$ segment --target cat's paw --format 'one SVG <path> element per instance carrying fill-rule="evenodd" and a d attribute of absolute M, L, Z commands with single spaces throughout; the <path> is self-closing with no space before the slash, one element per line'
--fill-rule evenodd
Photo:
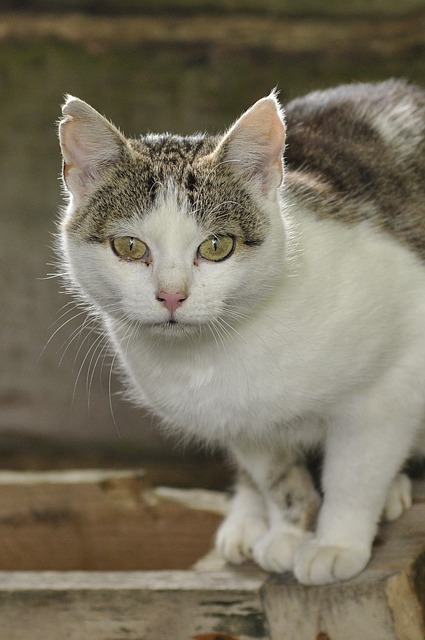
<path fill-rule="evenodd" d="M 223 558 L 228 562 L 234 564 L 240 564 L 247 560 L 252 559 L 253 549 L 258 540 L 262 538 L 266 533 L 268 528 L 265 518 L 256 515 L 250 516 L 234 516 L 230 515 L 223 522 L 217 532 L 215 541 L 216 547 Z"/>
<path fill-rule="evenodd" d="M 394 520 L 401 516 L 403 512 L 412 506 L 412 486 L 410 478 L 406 474 L 400 473 L 395 478 L 391 484 L 388 493 L 382 516 L 385 520 L 390 521 Z"/>
<path fill-rule="evenodd" d="M 305 585 L 321 585 L 350 579 L 362 571 L 365 567 L 370 557 L 370 549 L 360 548 L 346 548 L 339 546 L 334 546 L 321 544 L 316 538 L 300 544 L 295 554 L 294 567 L 294 573 L 299 582 Z"/>
<path fill-rule="evenodd" d="M 272 572 L 282 572 L 293 569 L 294 557 L 296 550 L 301 542 L 312 536 L 312 534 L 297 528 L 283 524 L 280 526 L 276 526 L 269 530 L 255 545 L 253 551 L 253 557 L 255 561 L 262 569 Z"/>

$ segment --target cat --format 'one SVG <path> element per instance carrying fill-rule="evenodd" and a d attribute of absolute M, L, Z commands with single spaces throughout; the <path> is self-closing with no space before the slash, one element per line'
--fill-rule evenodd
<path fill-rule="evenodd" d="M 411 505 L 411 487 L 401 470 L 407 457 L 425 452 L 425 91 L 400 79 L 373 84 L 359 83 L 311 93 L 288 104 L 284 112 L 275 91 L 255 103 L 223 135 L 147 135 L 131 140 L 85 102 L 68 95 L 59 127 L 67 205 L 61 217 L 58 251 L 72 287 L 100 319 L 120 360 L 135 402 L 155 412 L 170 431 L 230 451 L 239 469 L 239 478 L 229 513 L 217 533 L 217 547 L 228 561 L 237 563 L 251 558 L 268 571 L 292 570 L 300 583 L 312 586 L 351 578 L 366 568 L 381 515 L 393 520 Z M 305 452 L 317 448 L 323 452 L 322 500 L 304 463 Z"/>

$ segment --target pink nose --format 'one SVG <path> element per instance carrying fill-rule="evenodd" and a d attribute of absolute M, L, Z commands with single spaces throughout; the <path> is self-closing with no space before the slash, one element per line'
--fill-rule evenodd
<path fill-rule="evenodd" d="M 156 297 L 159 302 L 163 303 L 169 312 L 171 316 L 173 316 L 178 307 L 182 304 L 187 297 L 187 295 L 181 292 L 173 293 L 166 292 L 161 290 Z"/>

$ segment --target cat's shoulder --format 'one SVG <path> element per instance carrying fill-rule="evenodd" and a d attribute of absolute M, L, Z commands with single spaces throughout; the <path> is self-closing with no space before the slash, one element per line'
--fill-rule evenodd
<path fill-rule="evenodd" d="M 288 133 L 286 156 L 288 166 L 297 169 L 309 163 L 310 171 L 320 167 L 329 172 L 331 167 L 325 161 L 329 156 L 335 168 L 334 180 L 346 167 L 346 161 L 352 164 L 353 158 L 357 158 L 356 167 L 360 168 L 360 157 L 364 167 L 381 167 L 396 154 L 399 162 L 403 157 L 418 153 L 424 155 L 425 127 L 425 90 L 402 80 L 390 80 L 378 83 L 355 83 L 321 91 L 315 91 L 288 103 L 286 110 L 287 129 Z M 375 155 L 378 148 L 381 154 Z"/>
<path fill-rule="evenodd" d="M 425 90 L 402 80 L 390 80 L 377 83 L 355 83 L 312 93 L 289 102 L 286 108 L 287 134 L 286 162 L 287 170 L 286 190 L 298 201 L 302 201 L 319 218 L 331 218 L 350 224 L 368 221 L 377 229 L 383 230 L 409 246 L 425 260 L 425 153 Z"/>
<path fill-rule="evenodd" d="M 396 133 L 399 128 L 405 128 L 425 118 L 425 90 L 418 86 L 410 83 L 403 79 L 391 79 L 385 81 L 373 83 L 357 83 L 345 84 L 329 89 L 314 91 L 304 96 L 290 101 L 285 108 L 288 128 L 293 130 L 300 125 L 309 127 L 311 131 L 336 131 L 341 126 L 345 132 L 354 134 L 359 133 L 354 125 L 362 123 L 376 129 L 385 138 L 391 142 L 391 135 Z M 347 125 L 351 125 L 351 132 L 346 131 Z"/>

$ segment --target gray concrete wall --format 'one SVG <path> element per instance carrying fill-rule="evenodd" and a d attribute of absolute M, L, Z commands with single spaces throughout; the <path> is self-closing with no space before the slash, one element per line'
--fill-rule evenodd
<path fill-rule="evenodd" d="M 148 453 L 161 456 L 174 452 L 159 436 L 153 419 L 113 396 L 114 423 L 109 400 L 109 373 L 107 362 L 91 373 L 92 355 L 96 360 L 95 333 L 90 337 L 84 332 L 67 347 L 70 336 L 84 323 L 84 316 L 67 321 L 79 312 L 71 309 L 57 279 L 51 279 L 56 212 L 61 200 L 59 183 L 60 161 L 55 125 L 65 91 L 83 98 L 118 124 L 128 134 L 165 130 L 182 133 L 205 129 L 217 131 L 227 126 L 246 107 L 277 85 L 284 100 L 308 90 L 351 80 L 376 80 L 398 75 L 425 84 L 425 10 L 423 0 L 374 2 L 331 0 L 322 3 L 312 2 L 274 1 L 208 2 L 204 0 L 102 2 L 103 15 L 84 10 L 97 3 L 70 0 L 59 2 L 21 0 L 22 11 L 13 11 L 18 2 L 1 3 L 8 11 L 0 12 L 0 435 L 5 432 L 51 434 L 66 439 L 133 441 Z M 120 385 L 113 379 L 114 392 Z"/>

